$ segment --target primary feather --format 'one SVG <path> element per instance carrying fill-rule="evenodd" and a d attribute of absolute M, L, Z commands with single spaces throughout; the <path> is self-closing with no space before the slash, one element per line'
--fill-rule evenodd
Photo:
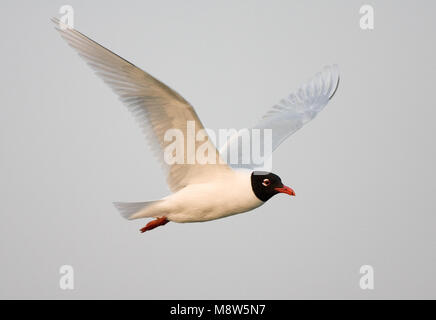
<path fill-rule="evenodd" d="M 220 150 L 225 160 L 232 150 L 237 150 L 238 159 L 250 159 L 245 163 L 228 163 L 235 168 L 243 168 L 254 169 L 263 168 L 274 150 L 287 138 L 316 116 L 327 104 L 337 90 L 339 83 L 339 74 L 337 65 L 326 66 L 323 71 L 317 74 L 311 79 L 286 98 L 282 100 L 268 111 L 256 125 L 248 129 L 243 129 L 233 136 L 229 138 L 227 142 Z M 242 147 L 242 136 L 247 133 L 252 136 L 253 129 L 258 129 L 261 133 L 266 129 L 271 129 L 272 139 L 271 154 L 263 154 L 263 162 L 254 164 L 252 156 L 246 156 Z M 263 150 L 264 145 L 264 141 L 260 140 L 260 150 Z"/>
<path fill-rule="evenodd" d="M 165 141 L 164 136 L 168 129 L 179 129 L 186 136 L 187 122 L 192 120 L 195 124 L 195 135 L 204 128 L 193 107 L 180 95 L 166 85 L 131 63 L 92 40 L 76 30 L 71 28 L 54 18 L 53 21 L 61 35 L 95 71 L 98 76 L 109 85 L 131 112 L 145 133 L 153 151 L 167 173 L 167 182 L 171 192 L 176 192 L 188 184 L 205 182 L 212 177 L 230 169 L 220 158 L 219 153 L 207 135 L 202 141 L 195 140 L 195 148 L 186 148 L 187 138 L 184 142 L 184 162 L 170 165 L 164 160 L 164 149 L 173 141 Z M 208 150 L 214 150 L 215 164 L 198 164 L 195 153 L 199 146 L 208 143 Z M 187 163 L 189 158 L 194 159 L 194 163 Z"/>

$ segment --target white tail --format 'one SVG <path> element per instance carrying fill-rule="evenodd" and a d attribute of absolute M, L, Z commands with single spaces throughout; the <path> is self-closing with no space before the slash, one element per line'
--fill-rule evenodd
<path fill-rule="evenodd" d="M 160 201 L 161 200 L 153 200 L 155 201 L 139 202 L 115 202 L 113 203 L 120 213 L 123 218 L 130 220 L 147 217 L 152 217 L 153 215 L 152 214 L 148 215 L 144 212 L 144 208 L 145 209 L 151 205 Z"/>

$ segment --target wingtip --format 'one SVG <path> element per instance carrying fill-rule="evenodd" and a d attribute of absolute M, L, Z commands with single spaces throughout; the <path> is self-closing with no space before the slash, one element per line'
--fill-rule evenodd
<path fill-rule="evenodd" d="M 334 65 L 328 66 L 330 74 L 331 80 L 334 84 L 335 85 L 333 90 L 329 97 L 329 101 L 330 100 L 333 98 L 337 91 L 339 86 L 340 81 L 340 77 L 339 66 L 336 64 L 332 64 Z"/>
<path fill-rule="evenodd" d="M 74 29 L 74 28 L 67 24 L 66 24 L 56 17 L 52 17 L 51 16 L 50 21 L 54 23 L 55 27 L 56 30 L 61 31 L 65 31 L 65 29 Z"/>
<path fill-rule="evenodd" d="M 63 23 L 56 17 L 52 17 L 51 16 L 50 21 L 56 25 L 56 27 L 58 27 Z"/>
<path fill-rule="evenodd" d="M 335 89 L 334 90 L 330 96 L 329 99 L 330 100 L 334 97 L 339 87 L 340 81 L 340 76 L 338 75 Z"/>

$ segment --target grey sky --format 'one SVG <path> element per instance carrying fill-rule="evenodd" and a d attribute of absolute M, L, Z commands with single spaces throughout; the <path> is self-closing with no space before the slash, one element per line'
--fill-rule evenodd
<path fill-rule="evenodd" d="M 189 298 L 196 299 L 219 298 L 353 298 L 436 298 L 435 169 L 434 81 L 435 77 L 435 1 L 380 1 L 372 3 L 375 10 L 375 30 L 363 32 L 359 27 L 361 1 L 316 1 L 101 1 L 69 1 L 75 10 L 75 28 L 170 85 L 192 103 L 207 128 L 240 128 L 253 125 L 266 110 L 328 64 L 338 63 L 342 81 L 335 97 L 318 117 L 281 145 L 274 153 L 274 171 L 296 191 L 298 197 L 277 196 L 262 207 L 246 214 L 201 224 L 170 224 L 142 236 L 138 231 L 147 221 L 126 222 L 111 205 L 112 201 L 136 201 L 160 198 L 168 193 L 164 178 L 137 125 L 113 93 L 60 38 L 49 20 L 65 1 L 3 1 L 0 22 L 3 32 L 2 49 L 0 140 L 0 197 L 2 202 L 0 232 L 0 298 Z M 367 263 L 375 269 L 375 290 L 365 292 L 359 288 L 359 268 Z M 69 264 L 75 270 L 75 291 L 64 291 L 59 288 L 59 266 Z"/>

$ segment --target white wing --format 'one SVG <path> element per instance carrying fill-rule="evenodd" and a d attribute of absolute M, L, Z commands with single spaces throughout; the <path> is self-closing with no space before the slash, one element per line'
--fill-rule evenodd
<path fill-rule="evenodd" d="M 79 54 L 112 89 L 132 113 L 144 131 L 153 151 L 162 164 L 167 174 L 167 182 L 171 191 L 175 192 L 188 184 L 206 182 L 214 176 L 231 169 L 220 160 L 219 153 L 207 135 L 202 141 L 197 141 L 196 136 L 198 132 L 204 128 L 192 106 L 179 94 L 161 82 L 139 68 L 75 30 L 71 28 L 54 18 L 53 22 L 57 25 L 57 29 L 70 46 L 77 50 Z M 184 162 L 177 164 L 168 165 L 164 159 L 164 149 L 174 141 L 165 141 L 164 136 L 168 129 L 179 129 L 184 135 Z M 199 164 L 195 156 L 195 152 L 201 144 L 205 148 L 201 150 L 213 150 L 215 160 L 214 164 Z M 187 148 L 187 121 L 194 121 L 195 127 L 195 143 L 195 148 Z M 187 161 L 194 158 L 194 162 Z"/>
<path fill-rule="evenodd" d="M 309 81 L 304 84 L 295 92 L 290 95 L 271 108 L 255 126 L 249 129 L 240 130 L 237 135 L 232 136 L 220 150 L 223 158 L 234 168 L 263 169 L 270 167 L 267 164 L 271 157 L 272 152 L 288 137 L 299 129 L 305 124 L 311 120 L 324 108 L 335 93 L 338 87 L 339 81 L 339 74 L 337 65 L 325 67 L 323 71 L 317 74 Z M 260 161 L 254 161 L 253 153 L 254 149 L 244 149 L 242 136 L 247 133 L 252 139 L 255 138 L 253 129 L 258 129 L 261 137 L 260 143 L 261 157 Z M 270 148 L 265 148 L 266 142 L 263 137 L 268 138 L 268 135 L 264 135 L 265 129 L 271 129 L 271 141 Z M 233 152 L 237 153 L 234 159 L 238 159 L 238 163 L 232 163 L 229 156 Z"/>

